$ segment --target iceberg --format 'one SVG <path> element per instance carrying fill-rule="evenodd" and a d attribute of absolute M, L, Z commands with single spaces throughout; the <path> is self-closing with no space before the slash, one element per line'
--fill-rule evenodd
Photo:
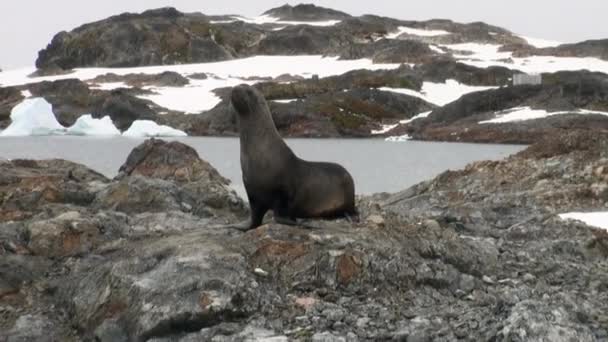
<path fill-rule="evenodd" d="M 163 125 L 159 125 L 153 121 L 149 120 L 137 120 L 132 123 L 129 129 L 122 134 L 123 136 L 128 137 L 179 137 L 188 136 L 185 132 Z"/>
<path fill-rule="evenodd" d="M 52 106 L 43 98 L 26 99 L 13 108 L 11 112 L 11 124 L 4 130 L 0 132 L 0 136 L 28 136 L 65 134 L 66 128 L 61 125 L 57 120 L 52 110 Z"/>
<path fill-rule="evenodd" d="M 67 129 L 67 135 L 90 136 L 118 136 L 122 134 L 115 126 L 109 116 L 105 116 L 100 119 L 95 119 L 89 114 L 79 117 L 78 120 L 72 126 Z"/>

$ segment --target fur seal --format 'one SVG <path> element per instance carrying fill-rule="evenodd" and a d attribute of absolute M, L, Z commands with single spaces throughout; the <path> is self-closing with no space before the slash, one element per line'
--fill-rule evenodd
<path fill-rule="evenodd" d="M 355 205 L 355 191 L 353 178 L 345 168 L 335 163 L 305 161 L 297 157 L 287 145 L 277 131 L 266 101 L 261 93 L 249 85 L 240 85 L 233 88 L 231 95 L 231 103 L 237 114 L 240 138 L 240 160 L 243 180 L 250 206 L 251 219 L 235 227 L 244 230 L 254 229 L 261 224 L 266 211 L 273 210 L 276 223 L 295 225 L 298 218 L 316 218 L 331 219 L 357 217 L 358 215 Z"/>

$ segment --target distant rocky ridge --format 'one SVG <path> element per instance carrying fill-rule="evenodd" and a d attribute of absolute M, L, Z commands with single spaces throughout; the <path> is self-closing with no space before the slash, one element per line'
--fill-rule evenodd
<path fill-rule="evenodd" d="M 40 51 L 36 64 L 39 69 L 69 69 L 79 67 L 124 67 L 220 61 L 262 54 L 271 55 L 316 54 L 339 56 L 343 58 L 374 58 L 380 62 L 384 61 L 409 63 L 418 62 L 423 55 L 426 60 L 441 55 L 427 47 L 407 40 L 411 39 L 429 43 L 493 42 L 501 44 L 525 44 L 524 40 L 503 29 L 482 23 L 461 24 L 446 20 L 433 20 L 421 22 L 399 20 L 371 15 L 352 17 L 345 13 L 313 5 L 299 5 L 294 7 L 288 5 L 269 10 L 265 14 L 278 20 L 311 22 L 329 20 L 340 20 L 338 24 L 326 26 L 289 25 L 285 27 L 273 22 L 256 24 L 237 20 L 221 20 L 198 13 L 186 14 L 171 8 L 152 10 L 137 14 L 126 13 L 81 26 L 71 31 L 58 33 L 46 48 Z M 403 34 L 404 41 L 376 41 L 401 26 L 431 30 L 445 30 L 451 34 L 435 37 L 421 37 Z M 393 57 L 380 57 L 388 54 Z"/>
<path fill-rule="evenodd" d="M 215 107 L 186 113 L 154 102 L 154 96 L 168 90 L 175 94 L 181 89 L 195 89 L 205 81 L 228 85 L 229 73 L 220 77 L 212 72 L 178 72 L 159 69 L 157 74 L 135 70 L 130 74 L 108 71 L 90 78 L 68 79 L 76 67 L 116 67 L 184 64 L 227 60 L 262 55 L 286 56 L 317 55 L 331 56 L 342 61 L 366 58 L 374 62 L 401 66 L 386 70 L 352 70 L 340 75 L 325 77 L 304 73 L 267 77 L 249 76 L 240 78 L 244 82 L 254 82 L 266 97 L 280 133 L 289 137 L 373 137 L 402 136 L 425 140 L 488 142 L 531 143 L 548 134 L 559 134 L 570 127 L 593 130 L 605 130 L 608 116 L 597 114 L 579 115 L 581 109 L 608 113 L 608 99 L 605 94 L 608 75 L 581 71 L 543 73 L 540 86 L 513 86 L 512 76 L 523 72 L 517 68 L 526 69 L 526 57 L 547 56 L 607 58 L 608 39 L 547 47 L 535 47 L 524 38 L 502 28 L 479 22 L 463 24 L 447 20 L 409 21 L 371 15 L 354 17 L 342 12 L 313 5 L 286 5 L 265 12 L 261 17 L 249 19 L 234 15 L 209 16 L 199 13 L 182 13 L 172 8 L 163 8 L 136 14 L 125 13 L 57 34 L 49 46 L 40 53 L 32 83 L 0 88 L 0 129 L 9 125 L 11 109 L 28 95 L 44 97 L 50 102 L 60 123 L 68 127 L 81 115 L 90 113 L 97 118 L 109 115 L 120 131 L 126 131 L 135 120 L 150 120 L 179 129 L 195 136 L 237 134 L 236 121 L 228 100 L 229 88 L 201 89 L 213 97 L 214 93 L 220 100 Z M 557 116 L 514 122 L 483 124 L 504 112 L 522 107 L 561 113 Z M 459 95 L 434 103 L 432 94 L 453 91 L 451 87 L 468 87 Z M 506 58 L 492 60 L 487 67 L 482 55 L 489 53 Z M 62 80 L 37 82 L 36 77 L 58 75 Z M 430 112 L 427 118 L 417 116 Z"/>
<path fill-rule="evenodd" d="M 301 4 L 294 6 L 287 4 L 280 7 L 271 9 L 263 13 L 263 15 L 267 15 L 285 21 L 316 21 L 337 20 L 341 20 L 351 18 L 351 15 L 343 12 L 327 8 L 316 6 L 312 4 Z"/>

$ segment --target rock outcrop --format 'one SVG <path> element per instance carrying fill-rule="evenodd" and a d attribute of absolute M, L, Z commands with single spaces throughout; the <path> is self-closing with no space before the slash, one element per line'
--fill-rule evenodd
<path fill-rule="evenodd" d="M 379 62 L 409 63 L 425 61 L 442 54 L 428 48 L 428 44 L 473 42 L 524 45 L 525 41 L 506 30 L 483 23 L 459 24 L 448 20 L 406 21 L 370 15 L 354 17 L 342 12 L 313 5 L 286 5 L 268 11 L 263 14 L 288 22 L 302 22 L 304 25 L 281 25 L 271 22 L 258 24 L 241 21 L 232 16 L 208 16 L 198 13 L 182 13 L 173 8 L 163 8 L 136 14 L 126 13 L 81 26 L 69 32 L 58 32 L 46 48 L 40 51 L 35 65 L 44 73 L 54 73 L 78 67 L 126 67 L 220 61 L 261 54 L 274 55 L 319 54 L 352 58 L 372 58 Z M 397 39 L 382 41 L 377 40 L 397 30 L 401 25 L 416 29 L 445 31 L 446 35 L 434 36 L 403 34 Z M 305 25 L 328 20 L 338 21 L 335 25 L 325 26 Z"/>
<path fill-rule="evenodd" d="M 246 233 L 217 227 L 216 222 L 237 219 L 243 209 L 215 211 L 209 203 L 203 205 L 220 216 L 198 215 L 179 206 L 186 197 L 172 195 L 188 192 L 191 183 L 212 183 L 224 189 L 225 180 L 186 145 L 152 140 L 135 149 L 121 169 L 121 176 L 112 182 L 83 167 L 61 161 L 15 161 L 2 163 L 2 208 L 26 206 L 33 214 L 0 218 L 0 338 L 10 340 L 114 341 L 273 340 L 498 340 L 598 341 L 608 338 L 605 315 L 608 308 L 605 287 L 607 280 L 608 234 L 577 222 L 560 220 L 555 214 L 573 210 L 605 208 L 606 203 L 607 135 L 574 132 L 562 138 L 551 138 L 503 161 L 478 162 L 394 194 L 379 194 L 359 199 L 362 222 L 314 221 L 319 230 L 268 224 Z M 138 210 L 123 211 L 123 206 L 96 206 L 109 189 L 119 184 L 126 184 L 123 191 L 137 199 L 142 191 L 168 191 L 144 200 Z M 231 198 L 230 191 L 222 190 L 221 198 Z M 81 191 L 88 196 L 64 196 Z M 204 198 L 206 189 L 196 193 Z"/>
<path fill-rule="evenodd" d="M 349 14 L 339 11 L 319 6 L 315 6 L 314 4 L 301 4 L 294 6 L 287 4 L 271 9 L 263 13 L 264 14 L 285 21 L 314 21 L 341 20 L 352 17 Z"/>
<path fill-rule="evenodd" d="M 136 14 L 122 14 L 97 22 L 81 26 L 70 32 L 61 32 L 56 35 L 46 49 L 40 51 L 36 64 L 37 68 L 41 69 L 58 67 L 64 69 L 87 66 L 127 67 L 147 65 L 172 64 L 194 62 L 208 62 L 232 58 L 231 53 L 215 41 L 214 31 L 205 16 L 198 14 L 186 15 L 172 8 L 164 8 Z"/>
<path fill-rule="evenodd" d="M 543 74 L 543 83 L 539 85 L 529 85 L 502 87 L 497 89 L 467 94 L 456 101 L 434 110 L 427 118 L 416 121 L 387 134 L 407 133 L 417 139 L 429 140 L 483 142 L 512 143 L 533 143 L 546 136 L 562 134 L 570 129 L 604 130 L 608 128 L 608 116 L 597 114 L 577 114 L 578 109 L 585 109 L 608 113 L 608 79 L 604 73 L 579 72 L 560 72 L 552 74 Z M 494 118 L 497 113 L 521 107 L 527 107 L 562 113 L 554 116 L 517 122 L 484 124 L 479 122 Z"/>

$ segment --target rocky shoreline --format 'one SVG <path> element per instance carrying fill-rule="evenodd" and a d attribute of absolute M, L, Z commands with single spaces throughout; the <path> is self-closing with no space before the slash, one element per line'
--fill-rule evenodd
<path fill-rule="evenodd" d="M 133 151 L 114 180 L 107 179 L 83 166 L 60 160 L 36 161 L 22 160 L 0 161 L 0 341 L 201 341 L 291 341 L 417 341 L 494 340 L 599 341 L 608 339 L 608 233 L 577 222 L 561 220 L 556 214 L 577 210 L 606 210 L 608 203 L 608 136 L 576 129 L 558 137 L 550 137 L 502 161 L 474 163 L 459 171 L 447 171 L 436 178 L 397 193 L 359 197 L 362 222 L 354 224 L 344 221 L 311 221 L 318 229 L 282 226 L 272 222 L 247 233 L 215 227 L 219 224 L 238 220 L 246 216 L 246 204 L 229 188 L 226 180 L 186 145 L 149 139 Z"/>

